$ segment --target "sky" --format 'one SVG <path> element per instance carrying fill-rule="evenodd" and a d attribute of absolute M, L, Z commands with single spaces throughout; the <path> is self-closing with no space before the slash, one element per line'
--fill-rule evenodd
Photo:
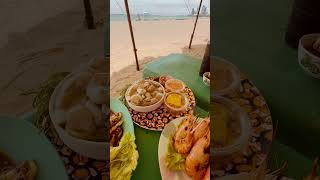
<path fill-rule="evenodd" d="M 138 14 L 136 13 L 142 14 L 143 12 L 147 12 L 154 15 L 187 15 L 194 7 L 196 11 L 199 4 L 200 0 L 128 0 L 130 10 L 131 14 Z M 124 0 L 110 0 L 110 8 L 111 14 L 121 14 L 125 13 L 125 11 Z M 210 8 L 210 0 L 203 0 L 203 5 L 207 6 L 209 12 Z M 189 7 L 189 12 L 188 10 Z"/>

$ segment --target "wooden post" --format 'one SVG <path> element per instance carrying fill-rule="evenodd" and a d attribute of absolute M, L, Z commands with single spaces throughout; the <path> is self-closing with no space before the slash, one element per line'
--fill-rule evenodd
<path fill-rule="evenodd" d="M 198 10 L 196 20 L 194 26 L 193 31 L 191 35 L 191 38 L 189 44 L 189 50 L 191 47 L 192 42 L 196 27 L 199 15 L 202 4 L 202 1 L 204 0 L 200 0 L 200 4 Z"/>
<path fill-rule="evenodd" d="M 85 16 L 88 28 L 89 29 L 95 29 L 94 20 L 91 7 L 90 0 L 84 0 Z"/>
<path fill-rule="evenodd" d="M 129 27 L 132 41 L 134 53 L 136 62 L 136 67 L 137 71 L 140 71 L 139 64 L 137 56 L 137 49 L 136 49 L 134 37 L 132 28 L 131 19 L 130 13 L 129 9 L 128 0 L 124 0 L 126 9 L 126 12 L 127 14 Z"/>

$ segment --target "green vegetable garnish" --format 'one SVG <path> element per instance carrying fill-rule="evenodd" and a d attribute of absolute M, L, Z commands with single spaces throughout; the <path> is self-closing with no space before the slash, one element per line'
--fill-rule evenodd
<path fill-rule="evenodd" d="M 173 144 L 173 138 L 172 135 L 169 139 L 169 142 L 167 148 L 167 152 L 165 156 L 165 161 L 166 167 L 170 170 L 183 170 L 185 166 L 185 162 L 186 158 L 181 154 L 175 151 Z"/>
<path fill-rule="evenodd" d="M 110 179 L 113 180 L 130 180 L 132 172 L 136 168 L 139 155 L 136 149 L 135 138 L 132 134 L 128 133 L 127 133 L 125 134 L 124 134 L 120 142 L 119 141 L 119 146 L 115 147 L 110 147 Z"/>
<path fill-rule="evenodd" d="M 56 87 L 69 73 L 70 72 L 59 72 L 57 73 L 51 74 L 48 79 L 41 84 L 37 89 L 24 90 L 20 90 L 22 91 L 21 95 L 35 95 L 33 103 L 33 107 L 34 107 L 36 111 L 35 114 L 35 121 L 33 122 L 36 127 L 42 132 L 46 133 L 49 128 L 48 122 L 49 108 L 49 104 L 50 98 L 53 92 Z"/>

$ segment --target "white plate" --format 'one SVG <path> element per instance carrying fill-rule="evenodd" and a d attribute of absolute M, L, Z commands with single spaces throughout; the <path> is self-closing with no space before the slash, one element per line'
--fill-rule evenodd
<path fill-rule="evenodd" d="M 170 171 L 165 165 L 164 159 L 165 155 L 167 152 L 167 148 L 169 140 L 168 138 L 176 132 L 176 129 L 180 123 L 185 117 L 181 117 L 171 121 L 170 123 L 166 125 L 161 134 L 159 142 L 158 151 L 158 155 L 160 171 L 162 179 L 163 180 L 192 180 L 192 178 L 187 175 L 184 171 Z"/>
<path fill-rule="evenodd" d="M 5 117 L 0 117 L 0 151 L 5 153 L 15 161 L 19 164 L 23 161 L 28 160 L 35 160 L 38 167 L 38 172 L 35 180 L 69 180 L 63 163 L 54 147 L 50 142 L 43 134 L 39 133 L 39 130 L 26 120 L 22 119 L 11 118 Z"/>

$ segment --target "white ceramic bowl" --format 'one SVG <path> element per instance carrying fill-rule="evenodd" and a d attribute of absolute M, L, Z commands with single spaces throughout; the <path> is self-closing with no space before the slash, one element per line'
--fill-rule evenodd
<path fill-rule="evenodd" d="M 74 151 L 84 156 L 95 159 L 102 160 L 106 160 L 108 155 L 108 151 L 107 149 L 108 143 L 106 142 L 97 142 L 80 139 L 72 136 L 67 132 L 60 126 L 60 122 L 64 121 L 64 116 L 62 116 L 58 113 L 57 112 L 59 111 L 57 103 L 58 97 L 62 96 L 61 95 L 68 86 L 78 78 L 79 78 L 80 74 L 78 73 L 74 73 L 70 74 L 62 81 L 59 84 L 55 89 L 50 99 L 49 106 L 49 114 L 53 125 L 57 133 L 60 138 L 64 143 L 66 145 Z M 60 110 L 61 114 L 64 112 Z"/>
<path fill-rule="evenodd" d="M 164 103 L 165 105 L 170 111 L 178 113 L 176 112 L 184 112 L 186 111 L 188 106 L 189 106 L 189 100 L 184 94 L 177 92 L 169 92 L 171 93 L 167 93 L 165 96 Z M 166 102 L 166 98 L 171 94 L 178 94 L 182 96 L 183 99 L 184 97 L 184 101 L 185 103 L 182 107 L 178 108 L 175 108 L 170 105 Z"/>
<path fill-rule="evenodd" d="M 174 79 L 170 79 L 166 81 L 165 84 L 165 88 L 171 92 L 181 92 L 185 89 L 185 85 L 184 82 L 180 81 L 182 80 Z M 182 87 L 182 88 L 177 90 L 173 90 L 169 85 L 170 82 L 172 82 L 175 81 L 181 83 Z"/>
<path fill-rule="evenodd" d="M 310 75 L 316 78 L 320 79 L 320 57 L 317 56 L 310 52 L 306 47 L 308 47 L 308 46 L 312 48 L 312 44 L 316 41 L 316 39 L 320 37 L 320 33 L 316 33 L 318 34 L 308 34 L 301 37 L 299 42 L 298 51 L 298 61 L 300 66 Z"/>
<path fill-rule="evenodd" d="M 243 111 L 241 107 L 232 101 L 226 98 L 218 96 L 214 96 L 213 99 L 214 102 L 226 106 L 230 112 L 232 117 L 238 121 L 239 121 L 241 130 L 240 136 L 235 141 L 233 144 L 219 148 L 212 148 L 212 155 L 215 157 L 222 157 L 230 155 L 237 152 L 241 152 L 247 143 L 249 139 L 249 137 L 251 133 L 251 128 L 248 116 L 247 116 L 246 112 Z"/>
<path fill-rule="evenodd" d="M 214 84 L 213 85 L 214 89 L 214 94 L 218 96 L 221 96 L 229 94 L 240 91 L 241 87 L 240 76 L 240 72 L 237 67 L 228 61 L 222 58 L 213 56 L 212 55 L 211 60 L 213 60 L 213 73 L 211 73 L 211 80 L 213 80 L 212 84 L 213 83 L 215 83 L 217 80 L 213 79 L 217 76 L 214 74 L 218 71 L 225 71 L 230 75 L 230 79 L 226 79 L 226 78 L 222 79 L 218 79 L 221 81 L 225 81 L 227 85 L 226 86 L 226 87 L 216 89 Z"/>
<path fill-rule="evenodd" d="M 145 81 L 157 84 L 162 88 L 163 92 L 163 97 L 156 103 L 152 105 L 146 106 L 139 106 L 135 105 L 129 101 L 129 93 L 134 85 L 143 80 L 139 80 L 135 82 L 127 89 L 127 90 L 125 94 L 125 98 L 127 103 L 129 106 L 129 107 L 138 112 L 149 112 L 154 110 L 160 107 L 163 103 L 165 95 L 165 90 L 163 86 L 159 83 L 155 81 L 149 80 L 145 80 Z"/>
<path fill-rule="evenodd" d="M 205 72 L 203 75 L 203 83 L 204 81 L 205 85 L 210 86 L 210 79 L 205 76 L 209 75 L 209 77 L 211 77 L 210 74 L 210 72 Z"/>

